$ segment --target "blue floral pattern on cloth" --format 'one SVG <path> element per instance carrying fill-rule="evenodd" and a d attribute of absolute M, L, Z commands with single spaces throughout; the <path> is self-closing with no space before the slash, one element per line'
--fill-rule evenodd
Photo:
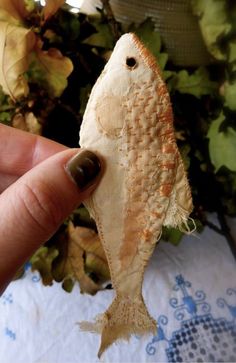
<path fill-rule="evenodd" d="M 226 289 L 226 296 L 217 299 L 216 304 L 219 308 L 228 310 L 230 318 L 214 318 L 211 313 L 211 306 L 206 300 L 206 295 L 203 290 L 198 290 L 192 296 L 188 291 L 192 286 L 190 282 L 185 280 L 181 274 L 175 277 L 176 282 L 173 289 L 177 296 L 170 299 L 169 303 L 173 309 L 173 316 L 179 323 L 179 329 L 173 332 L 168 339 L 165 328 L 168 324 L 168 318 L 164 315 L 160 315 L 157 320 L 158 324 L 158 334 L 146 345 L 146 351 L 148 355 L 153 355 L 157 354 L 159 345 L 164 341 L 167 343 L 166 354 L 168 362 L 236 362 L 236 289 L 230 288 Z"/>
<path fill-rule="evenodd" d="M 30 272 L 31 280 L 33 283 L 37 283 L 41 281 L 41 278 L 38 272 L 34 273 L 31 273 L 31 262 L 30 264 L 29 262 L 24 265 L 24 273 L 25 275 Z M 11 292 L 6 292 L 1 296 L 0 297 L 0 302 L 4 305 L 12 305 L 14 302 L 13 293 Z M 6 337 L 11 340 L 14 341 L 17 339 L 16 334 L 16 332 L 12 329 L 7 326 L 3 328 L 3 332 Z"/>

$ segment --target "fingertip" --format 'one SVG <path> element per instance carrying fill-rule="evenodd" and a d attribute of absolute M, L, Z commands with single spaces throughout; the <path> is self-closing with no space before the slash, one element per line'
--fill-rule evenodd
<path fill-rule="evenodd" d="M 68 161 L 65 166 L 65 170 L 70 179 L 79 187 L 80 191 L 84 191 L 84 190 L 89 188 L 98 182 L 98 178 L 101 173 L 101 162 L 99 158 L 96 154 L 89 150 L 85 149 L 82 149 Z"/>

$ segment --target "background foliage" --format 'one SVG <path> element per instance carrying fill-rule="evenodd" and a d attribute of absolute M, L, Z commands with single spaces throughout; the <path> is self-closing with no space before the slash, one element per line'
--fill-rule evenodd
<path fill-rule="evenodd" d="M 78 146 L 79 129 L 88 98 L 92 87 L 108 59 L 116 41 L 123 32 L 121 25 L 117 23 L 113 15 L 108 1 L 102 0 L 103 8 L 97 16 L 88 16 L 82 13 L 72 14 L 68 5 L 64 4 L 64 0 L 47 0 L 45 8 L 33 0 L 0 0 L 0 51 L 1 55 L 0 80 L 0 122 L 53 139 L 70 147 Z M 236 216 L 236 37 L 236 5 L 234 0 L 192 0 L 192 12 L 197 16 L 205 44 L 212 57 L 212 63 L 207 67 L 181 69 L 174 66 L 169 59 L 161 40 L 161 34 L 155 31 L 151 19 L 147 19 L 138 26 L 131 24 L 129 30 L 135 32 L 149 48 L 155 56 L 162 69 L 171 97 L 175 119 L 176 138 L 189 176 L 195 206 L 193 215 L 199 230 L 207 225 L 225 236 L 235 257 L 235 242 L 227 225 L 227 216 Z M 62 281 L 62 286 L 70 292 L 76 279 L 80 282 L 81 291 L 95 293 L 110 276 L 104 253 L 96 233 L 96 227 L 84 207 L 80 206 L 61 227 L 57 233 L 31 258 L 32 268 L 40 271 L 44 284 L 49 285 L 55 281 Z M 175 229 L 164 228 L 162 239 L 177 245 L 183 234 Z M 219 220 L 219 226 L 212 225 L 207 219 L 207 212 L 215 212 Z"/>

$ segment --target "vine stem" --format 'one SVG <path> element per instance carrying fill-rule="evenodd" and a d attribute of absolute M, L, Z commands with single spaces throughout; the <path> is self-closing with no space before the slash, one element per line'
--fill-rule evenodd
<path fill-rule="evenodd" d="M 109 0 L 101 0 L 101 2 L 103 6 L 104 11 L 106 12 L 106 16 L 109 24 L 115 41 L 116 41 L 120 38 L 121 34 L 121 33 L 119 29 L 119 25 L 117 21 L 116 20 L 109 2 Z"/>

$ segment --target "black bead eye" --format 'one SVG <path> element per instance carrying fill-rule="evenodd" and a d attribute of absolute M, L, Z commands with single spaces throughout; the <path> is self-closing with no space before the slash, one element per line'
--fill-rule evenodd
<path fill-rule="evenodd" d="M 132 70 L 133 69 L 137 66 L 137 62 L 135 58 L 133 57 L 127 57 L 126 60 L 126 64 L 128 68 Z"/>

